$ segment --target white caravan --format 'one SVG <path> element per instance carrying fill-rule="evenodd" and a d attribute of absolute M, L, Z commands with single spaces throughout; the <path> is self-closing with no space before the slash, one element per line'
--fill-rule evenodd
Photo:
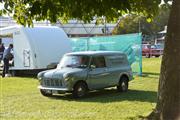
<path fill-rule="evenodd" d="M 10 67 L 11 72 L 12 71 L 31 70 L 49 69 L 48 68 L 48 67 L 57 63 L 58 63 L 62 56 L 66 53 L 71 52 L 71 46 L 70 41 L 67 36 L 66 34 L 61 28 L 49 26 L 43 27 L 39 27 L 29 28 L 21 26 L 15 26 L 13 27 L 0 28 L 0 36 L 11 36 L 13 40 L 13 44 L 14 48 L 13 49 L 14 59 L 14 63 L 12 67 Z"/>

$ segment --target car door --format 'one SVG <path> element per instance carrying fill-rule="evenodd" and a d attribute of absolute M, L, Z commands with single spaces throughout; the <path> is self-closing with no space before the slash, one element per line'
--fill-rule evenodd
<path fill-rule="evenodd" d="M 119 82 L 120 72 L 122 72 L 124 68 L 122 67 L 123 63 L 123 56 L 119 55 L 110 55 L 105 58 L 107 58 L 107 62 L 108 72 L 110 73 L 108 77 L 109 81 L 108 79 L 109 83 L 109 86 L 113 86 L 117 84 Z"/>
<path fill-rule="evenodd" d="M 107 70 L 106 62 L 104 56 L 94 56 L 96 57 L 92 57 L 90 65 L 89 75 L 88 76 L 89 88 L 94 89 L 98 89 L 103 88 L 108 86 L 108 78 L 109 74 Z"/>

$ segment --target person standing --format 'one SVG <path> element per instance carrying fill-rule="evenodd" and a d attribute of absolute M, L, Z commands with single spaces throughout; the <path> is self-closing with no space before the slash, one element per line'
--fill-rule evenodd
<path fill-rule="evenodd" d="M 5 77 L 6 73 L 7 75 L 9 71 L 9 59 L 10 61 L 13 57 L 12 53 L 11 52 L 13 48 L 13 44 L 10 44 L 8 48 L 4 50 L 3 56 L 3 60 L 4 64 L 3 69 L 2 77 Z"/>
<path fill-rule="evenodd" d="M 0 64 L 2 59 L 3 59 L 3 55 L 5 48 L 3 43 L 1 44 L 0 45 Z"/>

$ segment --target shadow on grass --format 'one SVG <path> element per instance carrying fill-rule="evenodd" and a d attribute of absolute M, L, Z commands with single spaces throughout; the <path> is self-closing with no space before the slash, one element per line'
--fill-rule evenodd
<path fill-rule="evenodd" d="M 50 97 L 50 99 L 59 100 L 61 99 L 62 100 L 74 101 L 85 102 L 96 102 L 105 103 L 112 102 L 129 101 L 137 101 L 146 102 L 155 103 L 156 101 L 157 92 L 151 91 L 147 91 L 133 90 L 129 90 L 129 91 L 125 93 L 121 93 L 119 92 L 115 89 L 104 89 L 106 90 L 102 90 L 91 92 L 89 92 L 87 96 L 84 98 L 78 99 L 74 99 L 71 94 L 61 95 L 56 95 L 52 97 Z"/>
<path fill-rule="evenodd" d="M 142 75 L 142 77 L 155 78 L 159 78 L 160 74 L 160 73 L 147 72 L 143 72 Z"/>
<path fill-rule="evenodd" d="M 18 74 L 15 76 L 9 76 L 11 77 L 15 77 L 28 78 L 37 78 L 37 75 L 35 74 Z M 2 76 L 2 70 L 0 73 L 0 76 Z"/>

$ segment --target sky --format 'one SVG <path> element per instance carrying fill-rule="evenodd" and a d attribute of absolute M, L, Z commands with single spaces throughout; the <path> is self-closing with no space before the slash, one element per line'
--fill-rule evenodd
<path fill-rule="evenodd" d="M 4 4 L 2 3 L 0 3 L 0 10 L 4 8 Z"/>

